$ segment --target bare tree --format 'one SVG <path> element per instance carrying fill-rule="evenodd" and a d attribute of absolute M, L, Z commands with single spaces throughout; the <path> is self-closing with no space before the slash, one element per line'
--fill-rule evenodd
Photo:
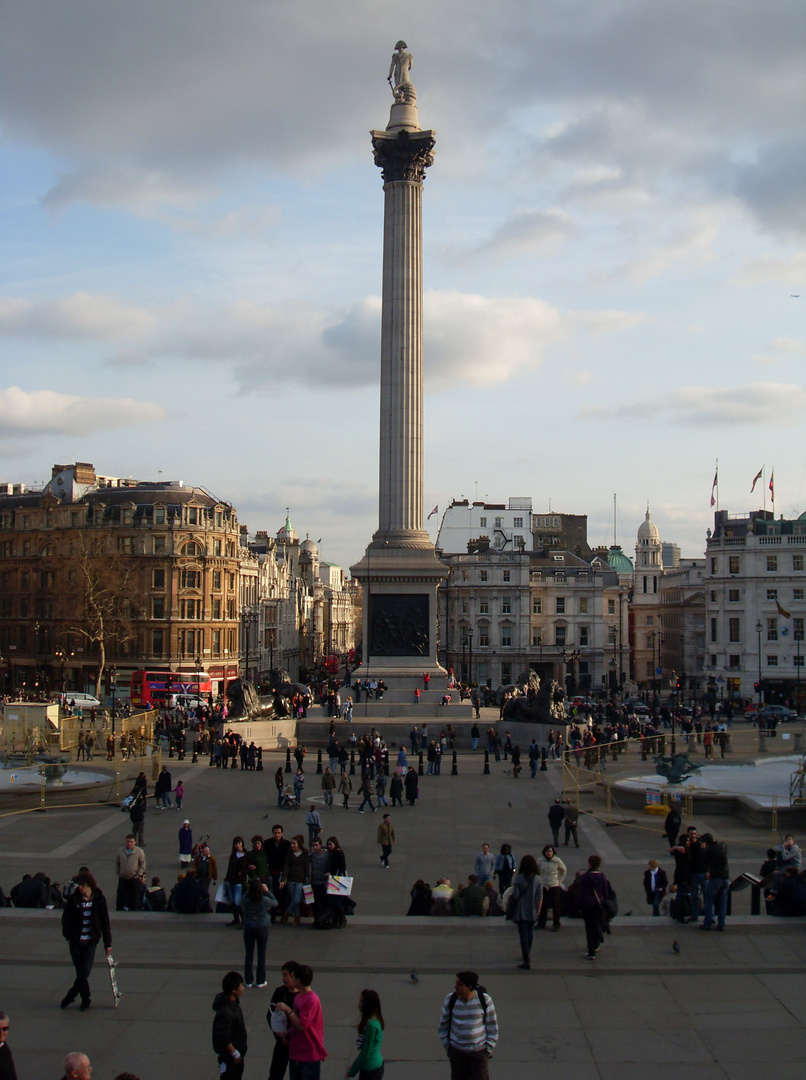
<path fill-rule="evenodd" d="M 67 607 L 65 614 L 68 631 L 87 642 L 90 653 L 99 657 L 95 693 L 99 700 L 108 655 L 116 653 L 116 648 L 134 636 L 134 623 L 140 613 L 136 561 L 113 546 L 118 542 L 114 530 L 103 529 L 98 531 L 81 530 L 70 534 L 70 550 L 65 556 L 64 562 L 68 584 L 64 597 Z"/>

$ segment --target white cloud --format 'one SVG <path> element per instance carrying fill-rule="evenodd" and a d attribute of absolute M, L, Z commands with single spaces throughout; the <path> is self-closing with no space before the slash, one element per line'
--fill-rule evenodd
<path fill-rule="evenodd" d="M 49 390 L 26 391 L 15 386 L 0 390 L 0 433 L 9 434 L 41 436 L 55 434 L 86 435 L 89 430 L 115 429 L 119 427 L 152 423 L 165 418 L 165 410 L 157 404 L 126 398 L 112 399 L 90 398 L 64 394 Z"/>
<path fill-rule="evenodd" d="M 759 383 L 742 387 L 730 388 L 686 387 L 671 391 L 662 398 L 614 407 L 595 407 L 582 410 L 582 416 L 591 419 L 605 419 L 660 420 L 676 426 L 691 427 L 773 425 L 779 427 L 790 427 L 800 422 L 806 407 L 806 387 L 773 383 Z"/>
<path fill-rule="evenodd" d="M 48 339 L 77 340 L 115 340 L 144 337 L 157 327 L 156 316 L 145 309 L 108 296 L 76 293 L 68 296 L 37 302 L 18 298 L 0 298 L 0 334 Z"/>
<path fill-rule="evenodd" d="M 754 358 L 760 365 L 771 365 L 790 362 L 806 355 L 806 342 L 787 336 L 779 336 L 774 338 L 768 343 L 763 348 Z"/>
<path fill-rule="evenodd" d="M 758 257 L 745 260 L 733 278 L 732 283 L 742 287 L 751 287 L 768 282 L 779 282 L 796 291 L 806 290 L 806 251 L 798 251 L 788 257 L 781 255 L 771 255 L 764 257 Z"/>
<path fill-rule="evenodd" d="M 556 252 L 562 244 L 572 236 L 575 230 L 572 221 L 566 213 L 556 209 L 544 212 L 533 210 L 520 212 L 499 225 L 490 236 L 468 252 L 454 253 L 453 258 L 492 256 L 497 259 L 523 255 L 538 255 L 545 256 Z"/>
<path fill-rule="evenodd" d="M 719 224 L 715 210 L 694 214 L 694 220 L 677 230 L 667 243 L 638 254 L 636 258 L 618 268 L 612 276 L 626 278 L 642 286 L 651 279 L 662 276 L 677 267 L 682 266 L 686 269 L 712 262 L 715 257 L 713 245 L 719 231 Z"/>

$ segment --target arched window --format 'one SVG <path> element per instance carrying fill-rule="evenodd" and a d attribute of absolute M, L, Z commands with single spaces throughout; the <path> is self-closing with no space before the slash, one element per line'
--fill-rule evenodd
<path fill-rule="evenodd" d="M 200 545 L 194 541 L 189 541 L 182 547 L 182 555 L 189 557 L 197 557 L 201 555 L 202 551 Z"/>

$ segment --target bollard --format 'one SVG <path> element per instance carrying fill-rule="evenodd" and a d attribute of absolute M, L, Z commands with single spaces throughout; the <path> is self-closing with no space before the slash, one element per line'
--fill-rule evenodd
<path fill-rule="evenodd" d="M 184 739 L 181 739 L 179 743 L 178 750 L 178 760 L 183 761 L 185 757 L 185 744 Z"/>
<path fill-rule="evenodd" d="M 642 740 L 641 745 L 641 760 L 646 762 L 647 758 L 647 749 L 645 740 Z"/>
<path fill-rule="evenodd" d="M 483 775 L 490 775 L 489 755 L 489 751 L 485 750 L 484 755 L 484 762 Z"/>
<path fill-rule="evenodd" d="M 316 774 L 319 775 L 323 774 L 322 757 L 322 751 L 320 748 L 317 752 L 317 763 Z"/>
<path fill-rule="evenodd" d="M 766 731 L 759 729 L 758 734 L 758 753 L 766 753 L 767 749 L 767 735 Z"/>
<path fill-rule="evenodd" d="M 452 764 L 451 775 L 454 776 L 458 775 L 457 753 L 454 749 L 452 756 Z"/>
<path fill-rule="evenodd" d="M 169 736 L 169 758 L 173 759 L 174 757 L 173 742 L 173 738 Z"/>
<path fill-rule="evenodd" d="M 611 747 L 611 760 L 616 763 L 618 759 L 618 743 L 613 743 Z"/>
<path fill-rule="evenodd" d="M 286 750 L 286 761 L 285 765 L 284 772 L 289 774 L 292 772 L 291 759 L 291 749 L 289 745 Z"/>
<path fill-rule="evenodd" d="M 198 763 L 198 757 L 197 742 L 194 738 L 193 746 L 193 750 L 191 763 Z"/>
<path fill-rule="evenodd" d="M 262 746 L 258 746 L 256 754 L 257 759 L 256 766 L 256 771 L 263 771 L 263 755 Z"/>
<path fill-rule="evenodd" d="M 540 771 L 547 771 L 547 751 L 544 746 L 541 751 L 541 762 Z"/>
<path fill-rule="evenodd" d="M 356 771 L 355 762 L 355 750 L 351 748 L 350 755 L 350 775 L 355 775 Z"/>
<path fill-rule="evenodd" d="M 418 755 L 418 775 L 423 777 L 424 773 L 423 760 L 423 754 L 421 750 Z"/>

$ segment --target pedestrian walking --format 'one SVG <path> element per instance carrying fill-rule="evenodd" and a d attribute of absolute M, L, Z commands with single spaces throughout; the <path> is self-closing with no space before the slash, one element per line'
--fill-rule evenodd
<path fill-rule="evenodd" d="M 377 831 L 377 843 L 381 848 L 380 862 L 389 870 L 389 857 L 396 841 L 394 828 L 391 822 L 391 818 L 389 813 L 385 813 Z"/>
<path fill-rule="evenodd" d="M 377 810 L 372 801 L 372 795 L 373 793 L 372 784 L 369 773 L 365 773 L 363 777 L 359 792 L 363 797 L 362 801 L 358 809 L 359 814 L 364 814 L 364 807 L 368 805 L 373 813 Z"/>
<path fill-rule="evenodd" d="M 334 794 L 336 786 L 336 779 L 330 766 L 327 766 L 323 774 L 321 784 L 325 808 L 330 811 L 333 807 Z"/>
<path fill-rule="evenodd" d="M 289 1064 L 290 1080 L 319 1080 L 321 1073 L 321 1063 L 328 1057 L 324 1044 L 324 1032 L 321 1002 L 318 996 L 311 988 L 314 973 L 308 965 L 297 964 L 292 976 L 292 986 L 296 991 L 293 1007 L 279 1001 L 275 1008 L 286 1012 L 289 1024 Z"/>
<path fill-rule="evenodd" d="M 382 1080 L 384 1069 L 382 1046 L 384 1023 L 379 995 L 373 989 L 364 989 L 359 996 L 358 1007 L 361 1017 L 357 1031 L 356 1046 L 359 1053 L 346 1073 L 346 1078 L 358 1076 L 358 1080 Z"/>
<path fill-rule="evenodd" d="M 572 835 L 575 846 L 579 849 L 578 832 L 578 824 L 579 810 L 577 806 L 570 804 L 564 808 L 564 816 L 563 821 L 565 833 L 564 840 L 565 846 L 569 846 L 569 840 Z"/>
<path fill-rule="evenodd" d="M 559 846 L 559 836 L 560 828 L 563 823 L 565 815 L 565 811 L 560 798 L 556 798 L 548 812 L 548 818 L 554 842 L 555 848 Z"/>
<path fill-rule="evenodd" d="M 609 918 L 603 905 L 611 893 L 611 888 L 605 875 L 600 870 L 602 859 L 597 855 L 591 855 L 588 860 L 588 869 L 578 879 L 579 885 L 577 897 L 585 926 L 587 946 L 586 960 L 594 960 L 599 948 L 603 942 L 605 932 L 609 933 Z"/>
<path fill-rule="evenodd" d="M 66 902 L 62 915 L 62 932 L 67 941 L 76 976 L 72 986 L 61 1002 L 61 1008 L 66 1009 L 79 995 L 81 999 L 80 1012 L 90 1008 L 91 998 L 89 979 L 93 966 L 97 944 L 102 938 L 107 957 L 111 954 L 112 938 L 107 903 L 90 872 L 81 872 L 74 877 L 77 887 Z"/>
<path fill-rule="evenodd" d="M 660 904 L 668 889 L 668 878 L 666 873 L 659 865 L 656 859 L 649 859 L 648 867 L 643 876 L 643 883 L 648 904 L 652 907 L 652 915 L 656 917 L 660 916 Z"/>

